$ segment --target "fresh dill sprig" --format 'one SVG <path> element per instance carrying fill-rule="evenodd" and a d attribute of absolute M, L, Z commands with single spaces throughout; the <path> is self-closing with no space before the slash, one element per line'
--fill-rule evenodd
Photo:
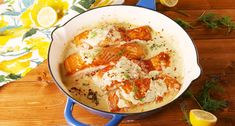
<path fill-rule="evenodd" d="M 202 89 L 201 89 L 196 97 L 196 98 L 201 106 L 202 106 L 203 109 L 207 111 L 213 112 L 223 108 L 227 107 L 227 102 L 224 100 L 218 100 L 213 98 L 211 93 L 214 91 L 221 92 L 223 92 L 223 88 L 219 86 L 218 85 L 218 80 L 214 79 L 210 79 L 212 80 L 206 81 L 206 82 Z"/>
<path fill-rule="evenodd" d="M 175 20 L 176 23 L 180 25 L 183 29 L 193 28 L 191 24 L 189 22 L 182 20 L 184 19 L 178 18 Z"/>
<path fill-rule="evenodd" d="M 194 94 L 191 90 L 187 90 L 184 94 L 183 96 L 186 97 L 191 97 L 192 99 L 196 101 L 200 108 L 207 111 L 214 112 L 216 111 L 224 108 L 227 107 L 228 104 L 227 103 L 225 100 L 219 100 L 214 98 L 212 93 L 218 92 L 216 93 L 223 92 L 224 92 L 224 89 L 218 85 L 218 80 L 213 78 L 207 81 L 206 81 L 201 90 L 195 95 Z"/>
<path fill-rule="evenodd" d="M 224 28 L 224 27 L 228 29 L 228 33 L 232 31 L 234 28 L 235 30 L 235 24 L 231 19 L 231 17 L 227 16 L 221 16 L 214 13 L 208 13 L 202 12 L 204 13 L 200 16 L 198 20 L 203 23 L 209 28 L 213 29 Z"/>

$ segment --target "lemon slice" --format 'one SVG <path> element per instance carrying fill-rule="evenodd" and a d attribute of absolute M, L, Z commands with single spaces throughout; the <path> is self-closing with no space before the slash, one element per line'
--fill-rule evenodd
<path fill-rule="evenodd" d="M 216 116 L 209 112 L 203 110 L 197 109 L 192 109 L 190 112 L 190 121 L 193 126 L 214 126 L 216 124 L 217 118 Z"/>
<path fill-rule="evenodd" d="M 57 14 L 55 10 L 51 7 L 48 6 L 46 7 L 41 8 L 37 15 L 37 21 L 40 26 L 47 28 L 53 25 L 57 20 Z"/>
<path fill-rule="evenodd" d="M 178 2 L 178 0 L 160 0 L 160 3 L 168 7 L 174 7 Z"/>

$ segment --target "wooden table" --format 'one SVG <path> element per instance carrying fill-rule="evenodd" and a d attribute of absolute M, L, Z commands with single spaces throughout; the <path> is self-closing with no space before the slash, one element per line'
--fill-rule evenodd
<path fill-rule="evenodd" d="M 25 77 L 19 80 L 0 87 L 0 126 L 34 126 L 38 125 L 59 126 L 63 126 L 67 125 L 63 115 L 66 99 L 65 95 L 61 92 L 51 80 L 51 78 L 48 72 L 47 61 L 45 62 L 25 76 Z M 223 98 L 229 100 L 229 105 L 227 109 L 216 113 L 218 120 L 217 126 L 230 126 L 235 125 L 235 80 L 235 31 L 234 31 L 228 35 L 225 34 L 227 30 L 210 30 L 200 25 L 192 29 L 187 30 L 197 47 L 199 54 L 200 61 L 203 71 L 200 78 L 192 83 L 191 89 L 194 91 L 198 90 L 209 76 L 219 76 L 222 80 L 222 86 L 226 89 L 222 97 Z M 223 15 L 231 16 L 234 21 L 235 19 L 235 0 L 180 0 L 177 6 L 171 9 L 181 10 L 189 14 L 190 16 L 185 16 L 175 11 L 169 11 L 169 9 L 158 4 L 158 10 L 173 19 L 179 17 L 190 22 L 195 21 L 202 13 L 204 11 L 214 12 Z M 145 119 L 134 121 L 125 121 L 120 125 L 127 126 L 147 126 L 151 125 L 162 126 L 180 126 L 187 125 L 183 118 L 183 114 L 180 108 L 180 99 L 157 113 Z M 88 124 L 95 125 L 102 125 L 104 124 L 109 120 L 92 114 L 83 109 L 78 106 L 75 106 L 74 113 L 75 118 Z M 186 102 L 189 108 L 198 108 L 197 104 L 191 99 L 187 99 L 183 101 Z M 126 0 L 125 4 L 134 5 L 137 0 Z"/>

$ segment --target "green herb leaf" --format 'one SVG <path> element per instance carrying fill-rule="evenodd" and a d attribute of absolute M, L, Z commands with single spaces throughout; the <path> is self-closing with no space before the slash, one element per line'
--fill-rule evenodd
<path fill-rule="evenodd" d="M 159 48 L 165 45 L 163 44 L 155 44 L 155 43 L 151 45 L 150 48 L 152 50 L 158 49 Z"/>
<path fill-rule="evenodd" d="M 13 73 L 9 74 L 9 75 L 5 77 L 7 78 L 15 80 L 22 77 L 21 76 L 20 74 L 16 75 L 18 74 L 11 74 Z"/>
<path fill-rule="evenodd" d="M 83 6 L 84 8 L 89 9 L 91 5 L 96 1 L 94 0 L 82 0 L 78 2 L 80 3 L 79 4 Z"/>
<path fill-rule="evenodd" d="M 209 80 L 211 81 L 206 81 L 205 85 L 203 87 L 199 92 L 199 94 L 196 98 L 204 110 L 212 112 L 216 111 L 223 108 L 227 107 L 227 102 L 224 100 L 217 100 L 213 98 L 212 99 L 211 92 L 216 90 L 217 92 L 220 91 L 221 91 L 221 87 L 218 86 L 218 81 L 214 79 Z"/>
<path fill-rule="evenodd" d="M 97 32 L 92 32 L 91 34 L 91 38 L 94 38 L 97 34 Z"/>
<path fill-rule="evenodd" d="M 79 13 L 83 13 L 85 10 L 81 8 L 74 5 L 70 8 L 73 10 Z"/>
<path fill-rule="evenodd" d="M 4 75 L 0 75 L 0 82 L 4 82 L 5 80 L 5 76 Z"/>
<path fill-rule="evenodd" d="M 205 12 L 199 17 L 199 21 L 203 23 L 209 28 L 213 29 L 222 28 L 226 27 L 228 29 L 228 33 L 232 31 L 234 28 L 235 30 L 235 24 L 231 19 L 229 16 L 220 16 L 216 14 L 212 13 L 209 13 L 205 14 Z"/>
<path fill-rule="evenodd" d="M 124 75 L 126 79 L 130 79 L 130 76 L 128 74 L 124 74 Z"/>
<path fill-rule="evenodd" d="M 142 101 L 140 102 L 144 102 L 144 98 L 142 98 L 138 100 Z"/>
<path fill-rule="evenodd" d="M 234 28 L 235 30 L 235 24 L 233 21 L 232 23 L 231 17 L 225 16 L 223 17 L 221 17 L 219 21 L 220 24 L 226 26 L 228 28 L 228 32 L 231 32 Z"/>
<path fill-rule="evenodd" d="M 136 94 L 138 91 L 138 87 L 134 85 L 133 84 L 134 89 L 133 87 L 133 92 Z"/>
<path fill-rule="evenodd" d="M 183 29 L 193 28 L 189 22 L 182 20 L 184 19 L 177 18 L 175 21 L 176 23 L 180 25 Z"/>
<path fill-rule="evenodd" d="M 118 56 L 122 56 L 124 52 L 124 50 L 120 50 L 117 54 Z"/>
<path fill-rule="evenodd" d="M 38 29 L 34 28 L 32 28 L 24 34 L 22 40 L 24 40 L 24 39 L 33 35 L 37 32 Z"/>

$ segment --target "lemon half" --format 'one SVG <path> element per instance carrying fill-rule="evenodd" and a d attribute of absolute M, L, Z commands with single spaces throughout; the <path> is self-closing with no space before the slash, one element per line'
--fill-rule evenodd
<path fill-rule="evenodd" d="M 55 10 L 51 7 L 48 6 L 46 7 L 41 8 L 37 15 L 37 21 L 39 25 L 46 28 L 50 27 L 55 24 L 55 23 L 57 20 L 57 14 Z"/>
<path fill-rule="evenodd" d="M 203 110 L 197 109 L 192 109 L 190 112 L 190 121 L 193 126 L 213 126 L 215 125 L 217 121 L 217 117 L 211 113 Z"/>
<path fill-rule="evenodd" d="M 178 0 L 160 0 L 160 3 L 168 7 L 174 7 L 178 2 Z"/>

